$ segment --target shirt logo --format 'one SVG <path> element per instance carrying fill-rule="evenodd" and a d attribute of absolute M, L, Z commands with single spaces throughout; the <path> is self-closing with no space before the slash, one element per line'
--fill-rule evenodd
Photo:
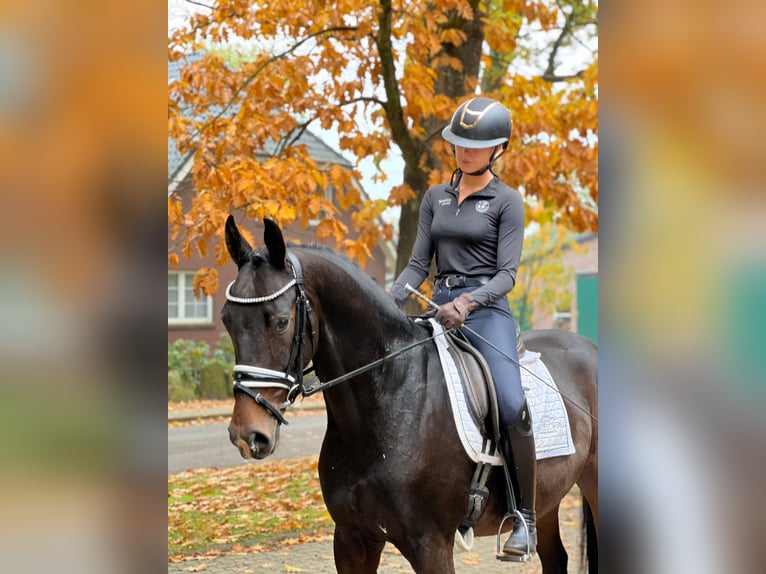
<path fill-rule="evenodd" d="M 450 205 L 452 201 L 452 198 L 444 198 L 437 201 L 440 206 Z"/>
<path fill-rule="evenodd" d="M 489 201 L 485 200 L 481 200 L 476 203 L 475 207 L 476 211 L 480 213 L 484 213 L 488 211 L 489 207 Z"/>

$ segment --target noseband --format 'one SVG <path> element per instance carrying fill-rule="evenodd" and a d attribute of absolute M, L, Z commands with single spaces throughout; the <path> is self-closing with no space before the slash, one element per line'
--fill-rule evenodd
<path fill-rule="evenodd" d="M 281 410 L 293 403 L 297 397 L 303 393 L 303 360 L 304 332 L 307 325 L 309 329 L 313 357 L 315 332 L 310 304 L 305 293 L 302 272 L 299 260 L 293 253 L 288 251 L 287 253 L 294 278 L 276 292 L 266 296 L 251 298 L 242 298 L 231 295 L 232 280 L 226 290 L 226 297 L 228 301 L 239 304 L 259 304 L 273 300 L 288 292 L 294 285 L 297 291 L 296 302 L 296 324 L 290 356 L 286 368 L 282 372 L 255 366 L 236 364 L 234 368 L 234 390 L 244 392 L 275 417 L 280 424 L 289 424 L 282 414 Z M 278 407 L 269 402 L 261 393 L 252 389 L 279 388 L 287 391 L 287 400 Z M 296 376 L 290 374 L 291 366 Z"/>

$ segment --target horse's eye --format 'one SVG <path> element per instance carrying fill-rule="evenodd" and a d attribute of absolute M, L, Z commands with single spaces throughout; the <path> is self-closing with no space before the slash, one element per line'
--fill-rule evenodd
<path fill-rule="evenodd" d="M 284 331 L 288 326 L 289 324 L 289 319 L 287 318 L 280 318 L 277 322 L 277 330 L 280 332 Z"/>

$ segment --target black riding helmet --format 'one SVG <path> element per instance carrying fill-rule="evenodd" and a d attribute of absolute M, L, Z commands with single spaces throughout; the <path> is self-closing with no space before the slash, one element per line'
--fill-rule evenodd
<path fill-rule="evenodd" d="M 475 97 L 460 105 L 453 115 L 450 123 L 442 131 L 442 137 L 454 146 L 469 148 L 485 148 L 502 145 L 500 153 L 491 157 L 488 165 L 483 169 L 468 175 L 480 175 L 491 169 L 494 161 L 506 151 L 511 133 L 512 126 L 509 112 L 500 102 L 486 97 Z"/>

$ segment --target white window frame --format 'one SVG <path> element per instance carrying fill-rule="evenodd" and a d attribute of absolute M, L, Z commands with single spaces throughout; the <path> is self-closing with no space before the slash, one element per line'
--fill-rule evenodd
<path fill-rule="evenodd" d="M 204 300 L 207 305 L 206 317 L 188 317 L 183 316 L 185 310 L 186 298 L 186 286 L 192 282 L 196 272 L 195 270 L 168 270 L 168 275 L 175 275 L 178 277 L 177 288 L 177 305 L 179 313 L 179 317 L 172 317 L 168 316 L 168 325 L 173 326 L 200 325 L 208 326 L 213 324 L 213 299 L 209 295 L 199 300 L 195 299 L 196 304 Z"/>

